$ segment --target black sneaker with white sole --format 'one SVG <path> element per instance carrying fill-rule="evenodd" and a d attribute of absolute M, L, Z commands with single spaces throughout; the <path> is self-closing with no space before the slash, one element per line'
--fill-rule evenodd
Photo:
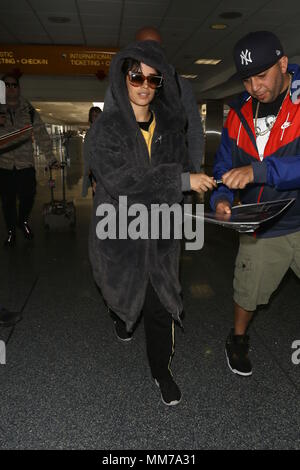
<path fill-rule="evenodd" d="M 125 323 L 120 320 L 114 320 L 114 328 L 116 336 L 118 340 L 124 342 L 128 342 L 132 340 L 132 334 L 127 332 L 126 328 Z"/>
<path fill-rule="evenodd" d="M 233 329 L 232 329 L 226 341 L 225 350 L 228 366 L 233 373 L 243 376 L 252 376 L 252 366 L 248 356 L 249 348 L 249 335 L 235 335 Z"/>
<path fill-rule="evenodd" d="M 172 406 L 176 405 L 180 403 L 182 397 L 181 392 L 179 388 L 173 379 L 171 375 L 170 375 L 165 378 L 159 379 L 155 379 L 155 384 L 159 387 L 161 394 L 161 398 L 163 403 L 168 406 Z"/>
<path fill-rule="evenodd" d="M 115 334 L 118 340 L 122 342 L 128 342 L 132 340 L 132 333 L 127 333 L 125 322 L 120 319 L 113 311 L 109 309 L 109 312 L 113 321 Z"/>

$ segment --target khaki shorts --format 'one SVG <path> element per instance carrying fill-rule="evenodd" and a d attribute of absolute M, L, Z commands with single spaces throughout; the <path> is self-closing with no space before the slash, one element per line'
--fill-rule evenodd
<path fill-rule="evenodd" d="M 300 279 L 300 232 L 297 232 L 279 237 L 260 239 L 256 239 L 252 236 L 244 235 L 240 235 L 240 245 L 235 264 L 234 280 L 233 284 L 234 290 L 234 301 L 240 306 L 248 311 L 254 311 L 258 305 L 267 304 L 272 293 L 276 290 L 288 269 L 291 268 Z"/>

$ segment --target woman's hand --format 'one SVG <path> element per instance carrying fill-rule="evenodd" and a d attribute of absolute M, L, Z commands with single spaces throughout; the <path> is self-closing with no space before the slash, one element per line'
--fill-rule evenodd
<path fill-rule="evenodd" d="M 194 174 L 190 174 L 190 182 L 191 190 L 192 190 L 199 193 L 204 192 L 208 190 L 212 190 L 213 188 L 217 186 L 213 177 L 211 177 L 203 173 L 198 173 Z"/>

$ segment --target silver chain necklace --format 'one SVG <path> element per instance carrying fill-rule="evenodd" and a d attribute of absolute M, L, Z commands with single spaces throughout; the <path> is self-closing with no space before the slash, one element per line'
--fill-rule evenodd
<path fill-rule="evenodd" d="M 291 80 L 292 78 L 290 74 L 290 79 L 288 88 L 286 93 L 279 110 L 276 116 L 272 115 L 265 117 L 266 130 L 262 131 L 259 126 L 257 126 L 258 113 L 260 104 L 259 100 L 256 105 L 255 120 L 254 125 L 256 137 L 261 136 L 263 136 L 270 132 L 273 127 L 282 108 L 284 102 L 290 91 L 291 85 Z"/>

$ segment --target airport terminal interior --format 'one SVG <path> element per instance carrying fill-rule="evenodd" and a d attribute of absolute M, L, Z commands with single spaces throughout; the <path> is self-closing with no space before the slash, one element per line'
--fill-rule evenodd
<path fill-rule="evenodd" d="M 182 392 L 182 401 L 178 406 L 168 407 L 162 403 L 159 391 L 151 377 L 146 354 L 143 319 L 139 321 L 132 341 L 127 344 L 117 341 L 107 309 L 93 278 L 88 251 L 88 240 L 93 201 L 91 188 L 87 197 L 82 197 L 84 135 L 88 127 L 88 110 L 95 104 L 102 107 L 108 83 L 109 63 L 114 54 L 133 40 L 135 32 L 143 26 L 153 26 L 161 32 L 166 56 L 182 76 L 186 76 L 192 85 L 205 131 L 205 152 L 202 169 L 211 175 L 213 158 L 218 146 L 230 99 L 243 89 L 241 83 L 233 77 L 235 71 L 232 55 L 233 44 L 247 32 L 264 29 L 272 31 L 280 37 L 290 61 L 300 63 L 299 33 L 300 3 L 292 0 L 281 1 L 188 0 L 13 0 L 6 2 L 0 0 L 0 75 L 12 69 L 19 72 L 22 93 L 32 104 L 45 122 L 57 159 L 66 163 L 65 172 L 66 199 L 74 202 L 76 209 L 76 225 L 60 230 L 46 229 L 43 219 L 43 206 L 50 201 L 49 175 L 45 158 L 38 145 L 33 144 L 37 183 L 37 193 L 30 221 L 34 234 L 34 240 L 26 240 L 17 230 L 16 246 L 6 249 L 2 246 L 7 232 L 1 211 L 0 218 L 0 303 L 13 312 L 22 312 L 23 320 L 13 327 L 0 327 L 0 342 L 6 353 L 0 364 L 0 449 L 200 450 L 205 449 L 300 449 L 300 365 L 292 360 L 294 341 L 300 342 L 299 312 L 300 300 L 300 281 L 290 269 L 267 306 L 259 308 L 249 328 L 253 374 L 250 378 L 232 374 L 227 365 L 224 350 L 226 337 L 233 324 L 233 273 L 239 240 L 237 231 L 211 224 L 204 224 L 204 248 L 194 251 L 186 250 L 183 240 L 180 267 L 180 276 L 184 306 L 183 327 L 175 325 L 176 349 L 172 364 L 173 374 Z M 63 188 L 62 169 L 53 170 L 55 199 L 61 198 Z M 205 210 L 209 210 L 207 197 L 192 200 L 205 203 Z M 46 56 L 51 48 L 61 59 Z M 59 68 L 59 59 L 66 63 Z M 205 60 L 218 62 L 205 64 Z"/>

